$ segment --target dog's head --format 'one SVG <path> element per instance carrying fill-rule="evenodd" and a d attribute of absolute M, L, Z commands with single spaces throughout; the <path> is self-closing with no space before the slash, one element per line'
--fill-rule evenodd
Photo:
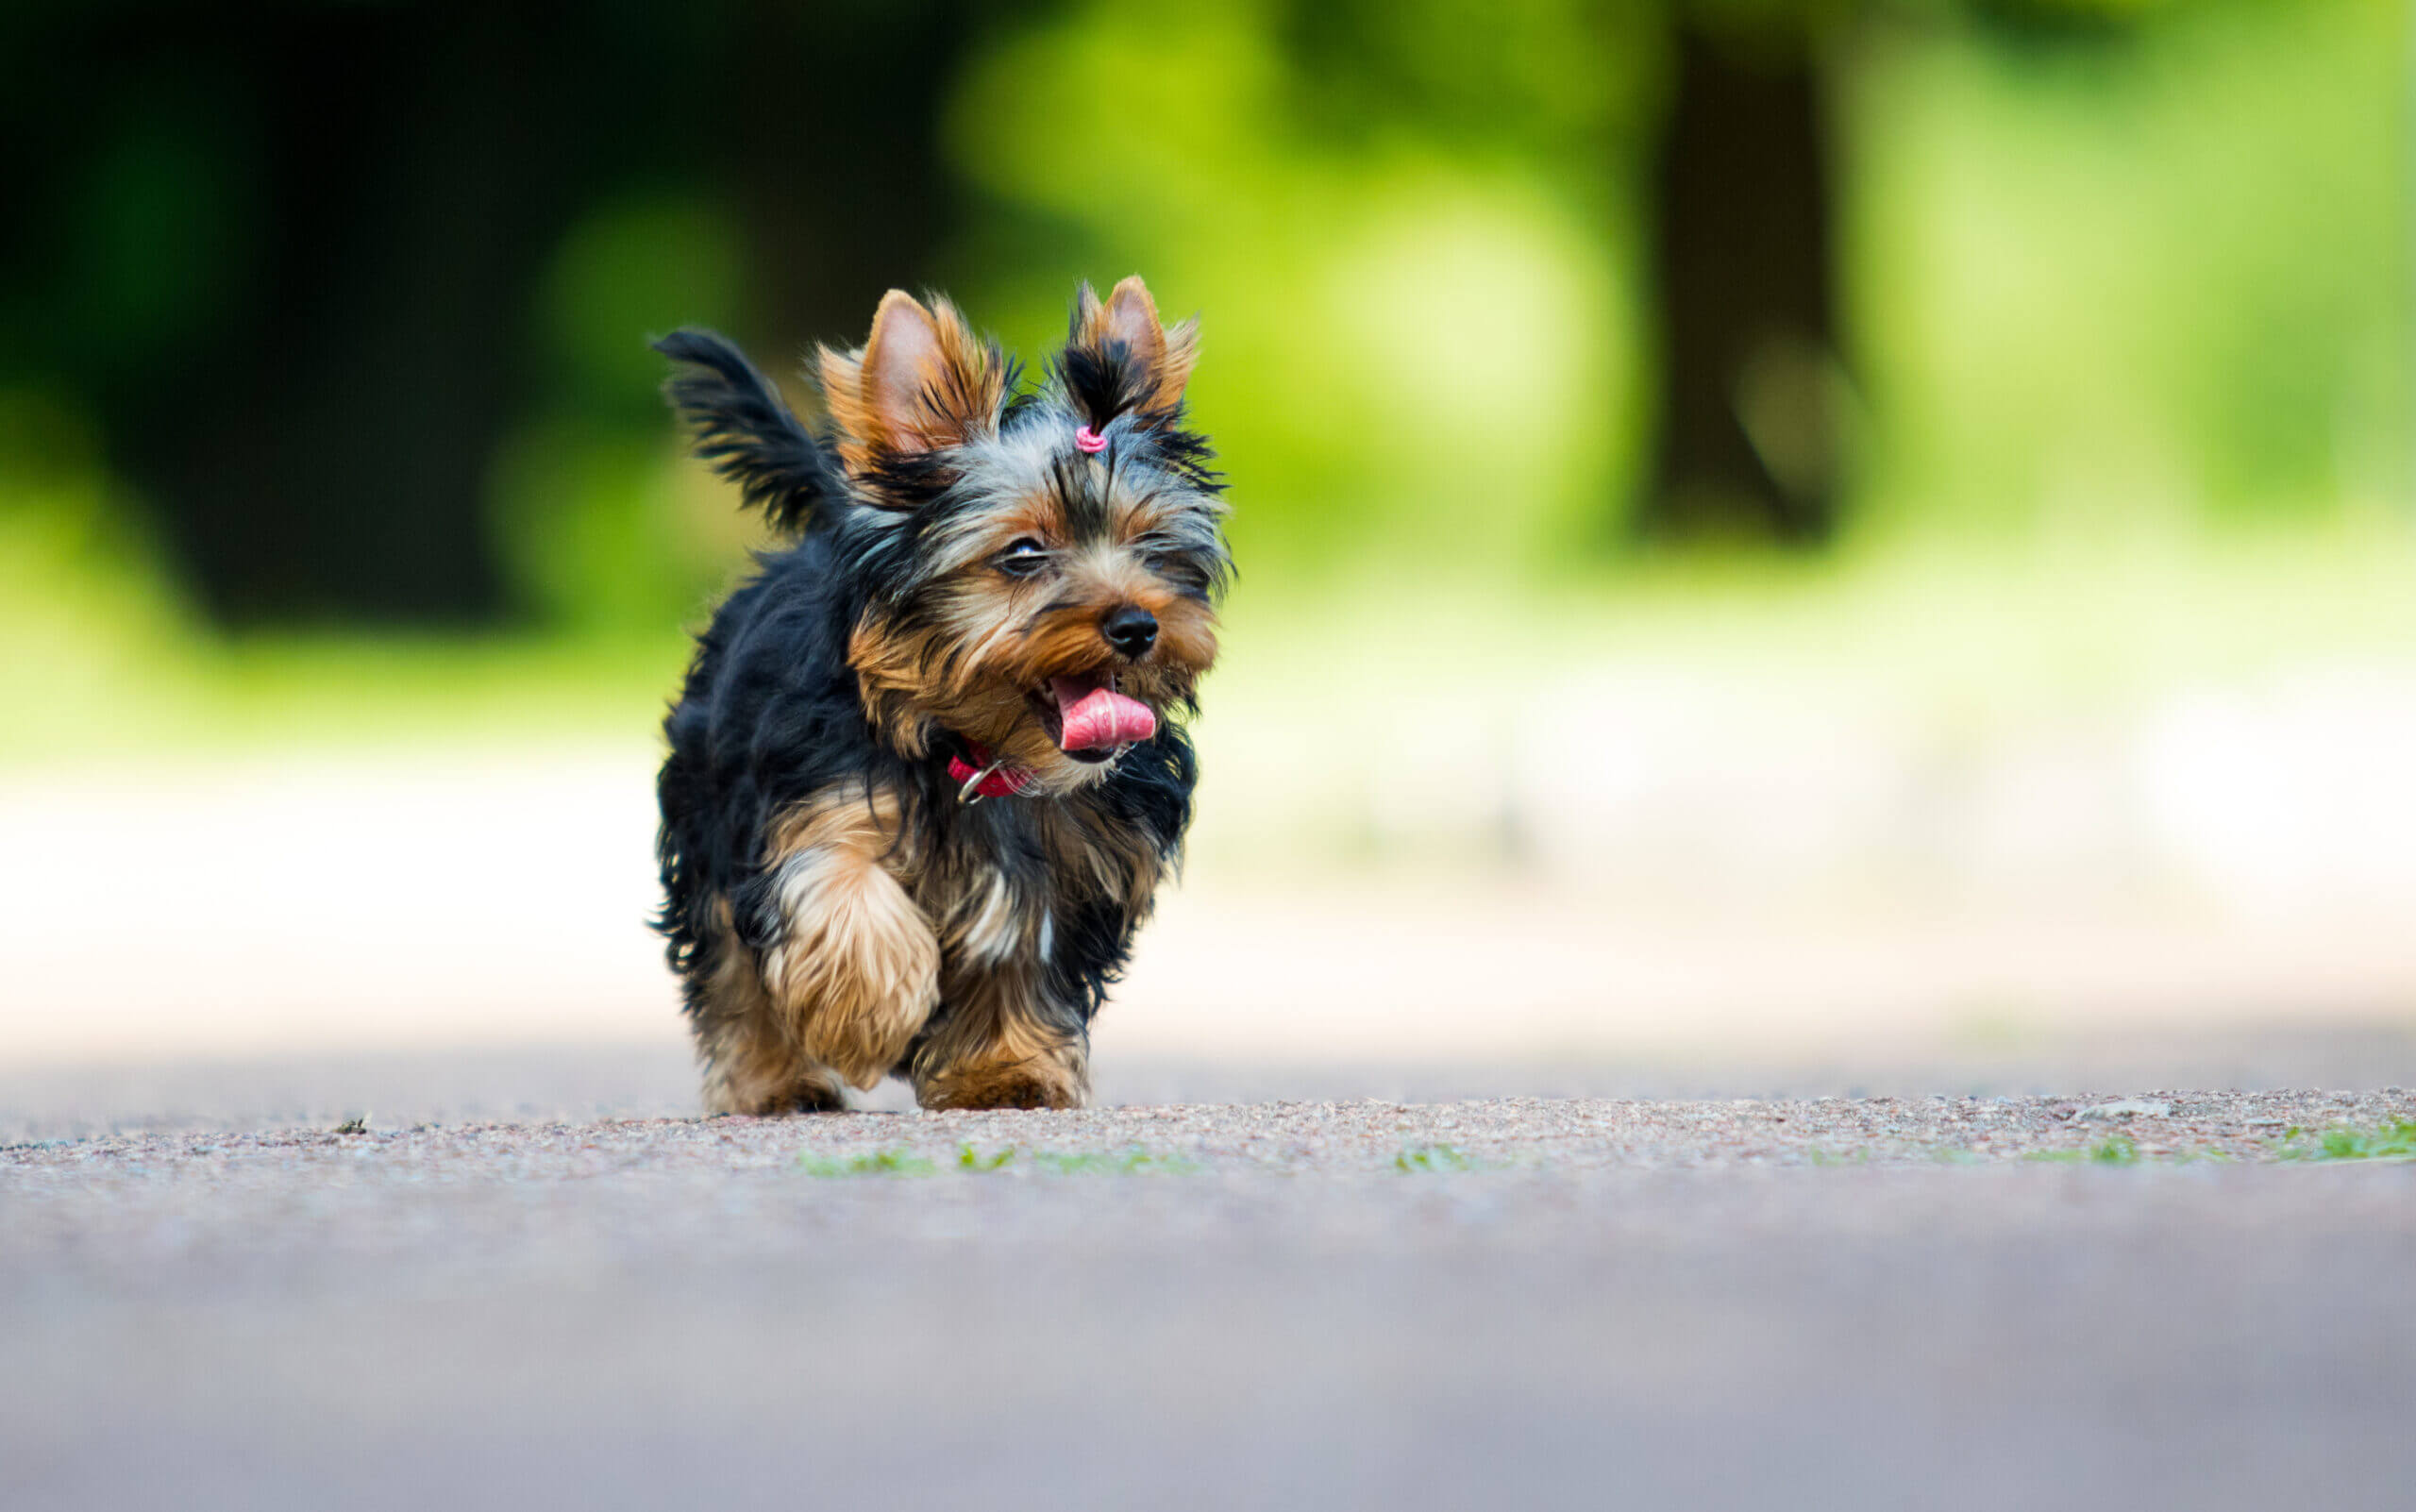
<path fill-rule="evenodd" d="M 889 293 L 862 348 L 821 351 L 817 367 L 849 490 L 840 538 L 866 590 L 848 652 L 875 728 L 908 756 L 947 748 L 948 736 L 1009 764 L 1039 790 L 1064 792 L 1099 779 L 1111 759 L 1177 711 L 1187 711 L 1216 652 L 1215 606 L 1232 569 L 1221 526 L 1226 508 L 1204 440 L 1183 427 L 1183 395 L 1197 352 L 1196 321 L 1166 328 L 1142 280 L 1132 277 L 1101 303 L 1086 284 L 1079 291 L 1068 340 L 1038 394 L 1016 395 L 1015 371 L 993 344 L 976 338 L 950 303 Z"/>

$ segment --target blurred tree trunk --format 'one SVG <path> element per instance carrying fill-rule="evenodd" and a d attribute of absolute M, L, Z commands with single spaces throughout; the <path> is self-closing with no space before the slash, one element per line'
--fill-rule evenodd
<path fill-rule="evenodd" d="M 125 75 L 212 76 L 257 126 L 259 217 L 248 308 L 195 361 L 118 375 L 108 405 L 123 454 L 207 608 L 230 625 L 293 621 L 472 622 L 503 609 L 483 512 L 485 470 L 512 402 L 533 280 L 573 207 L 573 122 L 546 59 L 554 42 L 537 16 L 500 6 L 457 26 L 419 13 L 380 8 L 294 10 L 232 38 L 141 15 L 102 34 L 93 51 Z"/>
<path fill-rule="evenodd" d="M 1757 537 L 1792 545 L 1817 545 L 1836 529 L 1833 417 L 1828 398 L 1835 346 L 1830 194 L 1811 50 L 1801 36 L 1730 40 L 1681 23 L 1671 109 L 1658 156 L 1653 221 L 1659 289 L 1661 414 L 1652 490 L 1636 520 L 1639 532 L 1651 538 Z"/>

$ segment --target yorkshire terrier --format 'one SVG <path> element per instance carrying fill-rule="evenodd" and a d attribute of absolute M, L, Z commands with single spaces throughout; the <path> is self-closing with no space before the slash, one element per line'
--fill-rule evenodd
<path fill-rule="evenodd" d="M 814 367 L 832 429 L 817 439 L 732 344 L 706 330 L 681 329 L 655 344 L 680 366 L 665 394 L 694 429 L 695 449 L 787 539 L 713 614 L 667 720 L 658 851 L 666 900 L 659 919 L 696 1041 L 709 1109 L 749 1116 L 842 1108 L 843 1090 L 901 1076 L 925 1108 L 1075 1108 L 1088 1096 L 1088 1029 L 1182 848 L 1197 774 L 1181 724 L 1216 653 L 1216 608 L 1231 573 L 1221 481 L 1205 439 L 1186 427 L 1183 395 L 1197 356 L 1197 320 L 1166 328 L 1139 277 L 1100 299 L 1080 287 L 1067 342 L 1036 389 L 945 299 L 888 293 L 861 348 L 818 350 Z"/>

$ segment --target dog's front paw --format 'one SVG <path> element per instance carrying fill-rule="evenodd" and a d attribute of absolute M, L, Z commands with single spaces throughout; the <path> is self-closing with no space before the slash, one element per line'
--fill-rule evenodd
<path fill-rule="evenodd" d="M 1078 1049 L 1068 1049 L 1011 1061 L 979 1062 L 955 1066 L 916 1079 L 916 1096 L 921 1107 L 934 1110 L 1026 1109 L 1075 1109 L 1085 1105 L 1088 1089 L 1085 1060 Z"/>
<path fill-rule="evenodd" d="M 938 1001 L 940 953 L 936 938 L 913 900 L 887 877 L 874 871 L 842 895 L 825 894 L 791 915 L 788 940 L 766 959 L 766 981 L 806 1052 L 859 1089 L 870 1089 L 898 1062 Z"/>

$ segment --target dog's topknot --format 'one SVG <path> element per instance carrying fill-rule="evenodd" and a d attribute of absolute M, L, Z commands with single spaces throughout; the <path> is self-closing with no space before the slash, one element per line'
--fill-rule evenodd
<path fill-rule="evenodd" d="M 1199 330 L 1196 317 L 1167 328 L 1162 326 L 1153 300 L 1142 279 L 1135 275 L 1119 282 L 1103 304 L 1086 281 L 1079 287 L 1070 319 L 1067 344 L 1055 363 L 1062 389 L 1094 429 L 1102 431 L 1120 415 L 1131 413 L 1154 426 L 1169 424 L 1176 417 L 1198 354 Z"/>

